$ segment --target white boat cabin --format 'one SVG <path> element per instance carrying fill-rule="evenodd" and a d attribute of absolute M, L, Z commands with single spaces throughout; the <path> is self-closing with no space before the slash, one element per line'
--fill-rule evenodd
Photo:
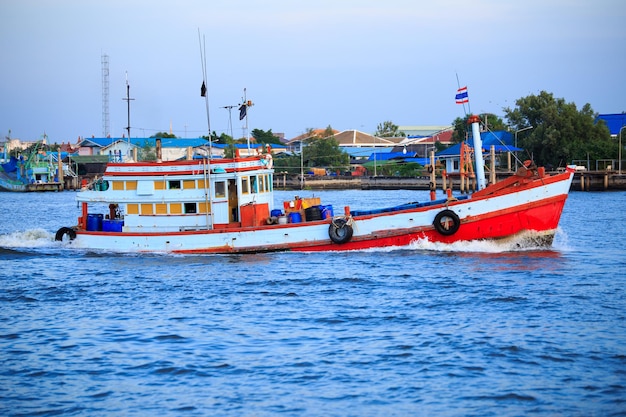
<path fill-rule="evenodd" d="M 190 160 L 177 162 L 109 164 L 102 179 L 94 183 L 92 189 L 80 192 L 76 199 L 83 204 L 83 216 L 78 220 L 86 230 L 148 233 L 256 226 L 266 221 L 273 206 L 273 171 L 271 167 L 271 158 L 255 157 L 247 158 L 209 160 Z M 101 214 L 96 212 L 98 207 L 94 203 L 108 203 L 108 211 L 100 205 Z"/>

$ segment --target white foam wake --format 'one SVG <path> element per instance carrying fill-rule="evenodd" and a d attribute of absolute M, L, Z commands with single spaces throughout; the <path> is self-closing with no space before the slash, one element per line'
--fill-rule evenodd
<path fill-rule="evenodd" d="M 53 246 L 55 242 L 53 234 L 43 229 L 38 228 L 36 229 L 31 229 L 24 231 L 19 231 L 7 234 L 0 235 L 0 247 L 13 248 L 22 248 L 45 247 Z"/>

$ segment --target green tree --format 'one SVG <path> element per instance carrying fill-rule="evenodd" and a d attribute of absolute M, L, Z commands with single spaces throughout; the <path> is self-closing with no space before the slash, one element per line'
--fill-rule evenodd
<path fill-rule="evenodd" d="M 405 137 L 405 133 L 398 131 L 399 127 L 390 121 L 386 121 L 378 124 L 376 132 L 375 131 L 374 136 L 379 137 Z"/>
<path fill-rule="evenodd" d="M 329 124 L 324 133 L 330 135 L 322 138 L 312 137 L 307 140 L 303 150 L 303 157 L 306 162 L 308 167 L 320 167 L 329 168 L 333 170 L 345 168 L 349 166 L 349 155 L 345 153 L 341 150 L 337 141 L 334 136 L 332 127 Z"/>
<path fill-rule="evenodd" d="M 250 132 L 258 144 L 281 144 L 280 138 L 279 138 L 273 134 L 271 129 L 264 131 L 260 129 L 254 129 Z"/>
<path fill-rule="evenodd" d="M 178 138 L 173 134 L 165 132 L 159 132 L 151 136 L 149 137 L 151 138 Z"/>
<path fill-rule="evenodd" d="M 207 141 L 211 141 L 214 143 L 225 143 L 227 142 L 222 142 L 222 137 L 226 136 L 229 137 L 228 135 L 223 134 L 220 136 L 219 137 L 215 131 L 213 131 L 209 136 L 205 135 L 201 137 L 203 139 Z"/>
<path fill-rule="evenodd" d="M 295 155 L 291 156 L 274 157 L 274 169 L 276 173 L 285 172 L 289 174 L 296 174 L 300 173 L 300 169 L 301 161 L 300 155 Z"/>
<path fill-rule="evenodd" d="M 141 161 L 156 161 L 156 148 L 154 147 L 146 140 L 143 145 L 139 150 L 138 155 L 138 159 Z"/>
<path fill-rule="evenodd" d="M 610 138 L 609 130 L 604 123 L 594 123 L 596 115 L 588 103 L 579 111 L 574 103 L 567 103 L 563 98 L 555 99 L 551 93 L 542 91 L 537 95 L 531 95 L 517 100 L 515 109 L 505 108 L 504 111 L 512 129 L 516 131 L 529 126 L 534 126 L 530 133 L 518 140 L 518 147 L 524 148 L 529 156 L 533 158 L 538 165 L 548 165 L 561 166 L 571 163 L 574 159 L 593 160 L 617 157 L 617 150 Z"/>

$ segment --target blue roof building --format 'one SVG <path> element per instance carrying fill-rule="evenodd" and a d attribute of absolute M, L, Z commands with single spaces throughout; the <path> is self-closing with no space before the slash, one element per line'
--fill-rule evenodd
<path fill-rule="evenodd" d="M 609 129 L 610 133 L 612 137 L 617 137 L 622 129 L 622 128 L 626 126 L 626 113 L 620 113 L 618 114 L 601 114 L 596 117 L 595 121 L 596 123 L 601 120 L 606 124 Z"/>

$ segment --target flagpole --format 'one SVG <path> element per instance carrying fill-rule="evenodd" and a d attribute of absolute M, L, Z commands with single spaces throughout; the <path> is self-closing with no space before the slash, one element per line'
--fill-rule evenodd
<path fill-rule="evenodd" d="M 471 115 L 471 111 L 470 107 L 469 102 L 468 100 L 467 105 L 468 103 L 468 107 L 467 112 L 465 108 L 465 103 L 463 103 L 464 114 L 467 116 L 468 115 L 468 111 Z M 459 73 L 455 73 L 457 81 L 457 88 L 459 89 L 461 88 L 459 79 L 458 74 Z"/>

